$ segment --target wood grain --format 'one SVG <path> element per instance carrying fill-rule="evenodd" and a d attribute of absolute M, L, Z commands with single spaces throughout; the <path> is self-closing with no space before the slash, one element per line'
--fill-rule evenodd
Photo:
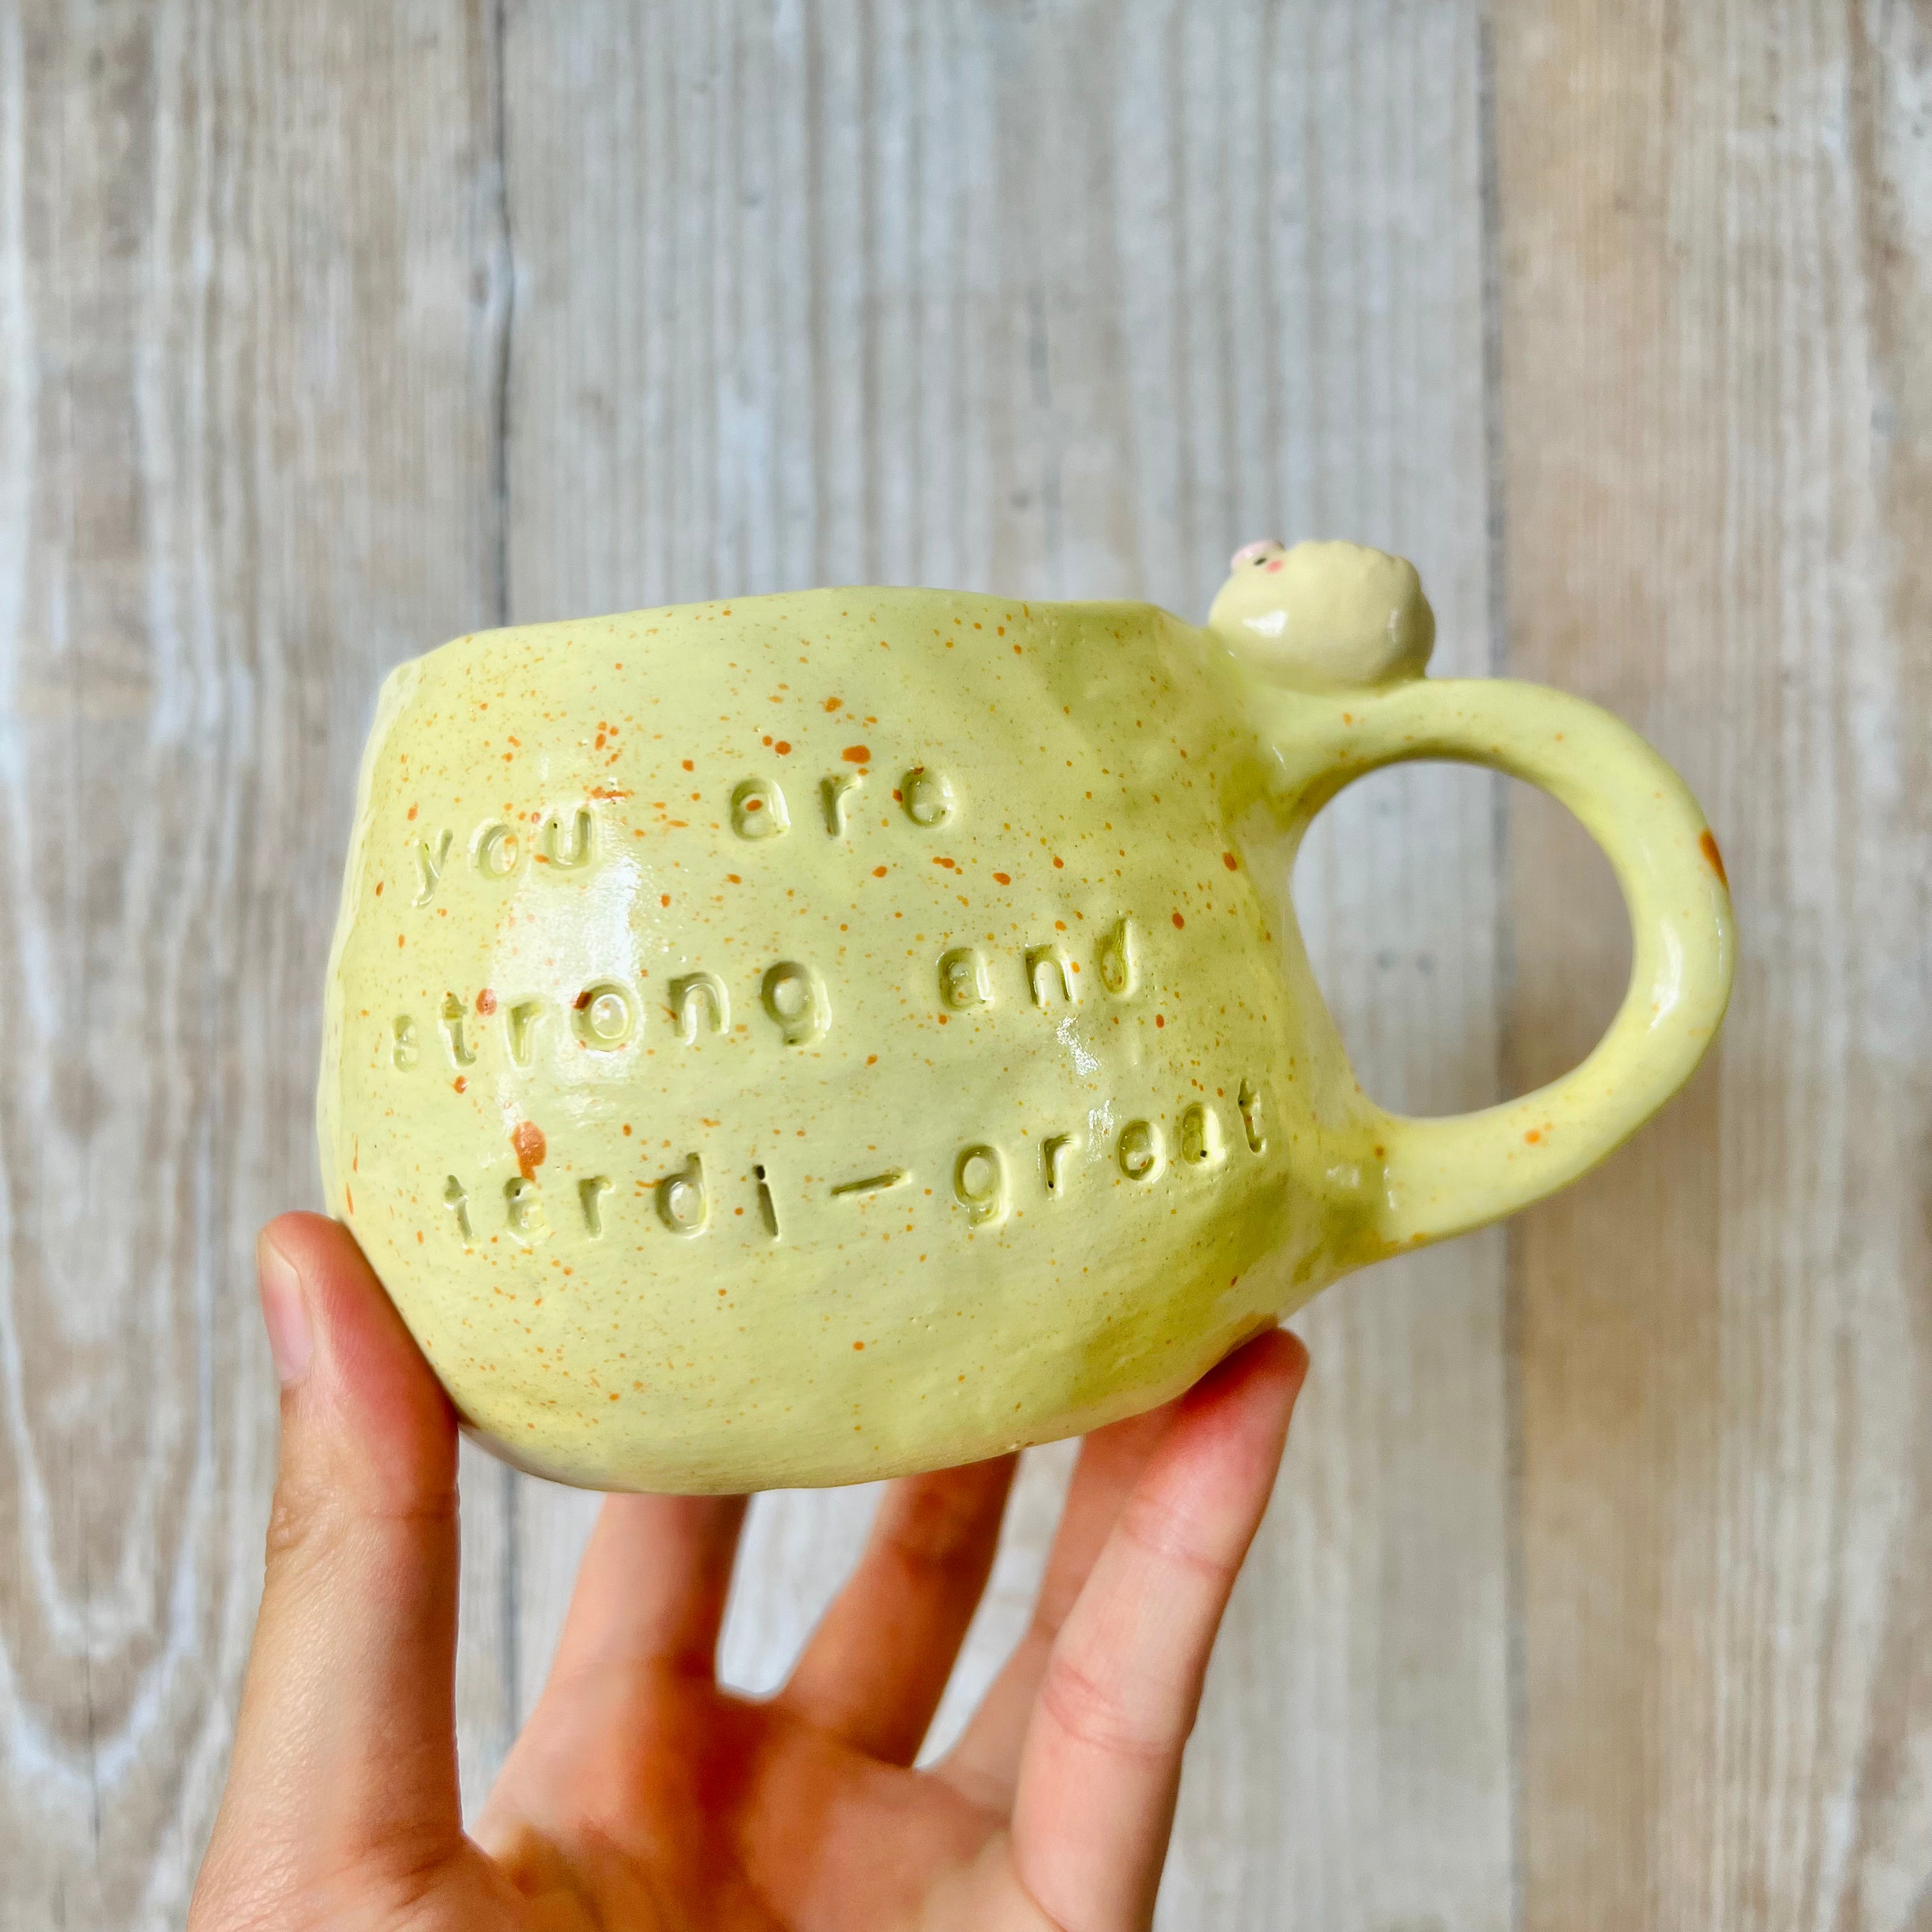
<path fill-rule="evenodd" d="M 361 7 L 348 34 L 332 9 L 142 4 L 0 8 L 0 737 L 9 834 L 0 862 L 0 1166 L 6 1227 L 0 1263 L 0 1924 L 24 1931 L 178 1925 L 218 1794 L 256 1595 L 274 1444 L 274 1400 L 253 1296 L 253 1232 L 272 1210 L 315 1198 L 311 1102 L 320 986 L 357 753 L 377 677 L 398 657 L 487 616 L 498 530 L 489 486 L 493 315 L 486 184 L 490 152 L 475 23 L 459 6 Z"/>
<path fill-rule="evenodd" d="M 1504 540 L 1510 668 L 1597 696 L 1646 730 L 1702 794 L 1728 856 L 1744 938 L 1737 997 L 1719 1055 L 1670 1113 L 1591 1181 L 1523 1220 L 1515 1238 L 1522 1292 L 1523 1924 L 1529 1926 L 1932 1924 L 1932 1620 L 1924 1591 L 1932 1500 L 1932 1304 L 1928 1304 L 1932 1031 L 1925 974 L 1931 665 L 1924 640 L 1927 358 L 1920 316 L 1928 260 L 1926 20 L 1908 8 L 1501 7 L 1496 15 Z M 1533 832 L 1513 842 L 1511 1061 L 1525 1079 L 1574 1056 L 1574 988 L 1601 978 L 1604 935 L 1622 916 L 1604 897 L 1547 890 L 1558 856 Z"/>

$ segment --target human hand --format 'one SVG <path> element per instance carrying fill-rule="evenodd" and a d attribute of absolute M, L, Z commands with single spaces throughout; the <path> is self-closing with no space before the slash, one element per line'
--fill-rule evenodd
<path fill-rule="evenodd" d="M 1307 1357 L 1280 1330 L 1250 1342 L 1174 1404 L 1096 1433 L 1084 1444 L 1030 1628 L 955 1748 L 927 1770 L 910 1769 L 988 1576 L 1014 1459 L 902 1480 L 887 1487 L 866 1550 L 780 1693 L 756 1701 L 719 1688 L 714 1659 L 744 1505 L 742 1500 L 612 1496 L 591 1538 L 549 1680 L 470 1836 L 460 1820 L 453 1719 L 458 1564 L 456 1422 L 448 1401 L 346 1229 L 319 1216 L 286 1215 L 265 1231 L 260 1254 L 264 1309 L 283 1384 L 281 1454 L 263 1594 L 226 1790 L 190 1912 L 189 1932 L 1124 1932 L 1150 1923 L 1187 1738 L 1214 1634 L 1270 1490 Z"/>

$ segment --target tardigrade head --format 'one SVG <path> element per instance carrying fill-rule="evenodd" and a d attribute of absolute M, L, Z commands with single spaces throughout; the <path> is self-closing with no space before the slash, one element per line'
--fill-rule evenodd
<path fill-rule="evenodd" d="M 1345 542 L 1302 542 L 1291 548 L 1268 540 L 1246 545 L 1232 558 L 1231 574 L 1211 604 L 1208 625 L 1237 655 L 1273 682 L 1312 692 L 1382 685 L 1423 674 L 1434 640 L 1434 619 L 1414 566 L 1402 557 Z"/>

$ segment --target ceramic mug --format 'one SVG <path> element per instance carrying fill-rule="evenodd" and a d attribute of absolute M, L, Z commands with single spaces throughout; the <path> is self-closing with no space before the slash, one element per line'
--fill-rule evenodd
<path fill-rule="evenodd" d="M 1134 602 L 1050 603 L 923 590 L 821 590 L 520 628 L 457 639 L 390 676 L 365 756 L 330 974 L 319 1110 L 325 1184 L 475 1435 L 519 1466 L 584 1486 L 712 1492 L 858 1480 L 964 1462 L 1088 1430 L 1164 1400 L 1347 1270 L 1492 1221 L 1550 1194 L 1611 1152 L 1688 1077 L 1720 1020 L 1732 973 L 1730 909 L 1716 844 L 1687 788 L 1630 729 L 1582 700 L 1530 685 L 1425 678 L 1433 623 L 1408 564 L 1346 544 L 1248 548 L 1202 629 Z M 1361 1093 L 1310 972 L 1286 892 L 1295 847 L 1322 805 L 1363 772 L 1408 758 L 1473 762 L 1544 787 L 1584 822 L 1616 869 L 1635 934 L 1630 988 L 1602 1042 L 1574 1072 L 1517 1100 L 1446 1119 L 1396 1116 Z"/>

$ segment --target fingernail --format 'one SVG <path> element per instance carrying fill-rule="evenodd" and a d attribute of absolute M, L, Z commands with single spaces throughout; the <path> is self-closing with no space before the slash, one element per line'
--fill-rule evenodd
<path fill-rule="evenodd" d="M 288 1258 L 265 1235 L 258 1244 L 257 1258 L 260 1300 L 272 1355 L 278 1378 L 284 1388 L 299 1383 L 308 1372 L 313 1353 L 313 1336 L 298 1273 Z"/>

